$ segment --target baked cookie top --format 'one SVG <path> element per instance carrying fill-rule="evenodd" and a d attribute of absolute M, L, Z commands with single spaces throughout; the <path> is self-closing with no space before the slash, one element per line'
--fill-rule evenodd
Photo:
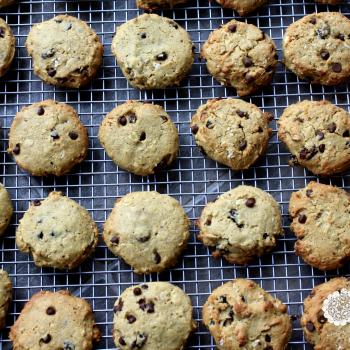
<path fill-rule="evenodd" d="M 3 235 L 9 224 L 13 213 L 13 208 L 11 200 L 9 195 L 7 191 L 4 186 L 0 183 L 0 236 Z"/>
<path fill-rule="evenodd" d="M 185 4 L 188 0 L 136 0 L 137 5 L 138 7 L 149 11 L 157 9 L 166 8 L 172 8 L 179 5 Z"/>
<path fill-rule="evenodd" d="M 4 329 L 6 322 L 6 317 L 8 312 L 9 306 L 12 300 L 12 283 L 6 271 L 1 269 L 0 270 L 0 329 Z"/>
<path fill-rule="evenodd" d="M 8 70 L 11 64 L 15 54 L 15 38 L 9 25 L 0 17 L 0 77 L 2 77 Z M 2 7 L 0 0 L 0 8 Z"/>
<path fill-rule="evenodd" d="M 238 12 L 240 16 L 244 16 L 254 11 L 258 8 L 267 3 L 267 0 L 216 0 L 217 4 L 218 3 L 225 8 L 229 8 L 234 10 Z"/>
<path fill-rule="evenodd" d="M 13 4 L 17 1 L 13 0 L 0 0 L 0 8 L 2 8 Z"/>

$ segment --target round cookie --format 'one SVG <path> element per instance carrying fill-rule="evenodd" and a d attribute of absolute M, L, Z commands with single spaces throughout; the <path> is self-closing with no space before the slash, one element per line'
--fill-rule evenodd
<path fill-rule="evenodd" d="M 1 8 L 11 5 L 15 3 L 15 0 L 0 0 L 0 8 Z M 0 51 L 1 53 L 1 49 Z"/>
<path fill-rule="evenodd" d="M 266 152 L 271 131 L 269 127 L 269 122 L 272 116 L 267 113 L 263 113 L 257 106 L 238 99 L 227 98 L 229 99 L 216 99 L 210 100 L 199 108 L 193 117 L 191 123 L 191 130 L 194 136 L 196 143 L 201 149 L 205 155 L 214 160 L 230 167 L 234 170 L 241 170 L 249 168 L 260 156 Z"/>
<path fill-rule="evenodd" d="M 292 164 L 302 165 L 315 174 L 326 176 L 341 172 L 350 167 L 350 114 L 343 109 L 336 106 L 327 101 L 311 101 L 305 100 L 299 103 L 293 104 L 286 108 L 278 122 L 279 127 L 278 134 L 279 139 L 284 142 L 292 154 L 293 159 Z"/>
<path fill-rule="evenodd" d="M 220 4 L 222 7 L 232 9 L 238 12 L 240 16 L 244 16 L 254 11 L 258 8 L 262 6 L 267 3 L 267 0 L 216 0 L 216 2 Z"/>
<path fill-rule="evenodd" d="M 203 307 L 203 323 L 209 330 L 220 350 L 237 350 L 246 349 L 269 350 L 282 350 L 286 349 L 292 332 L 292 326 L 290 318 L 287 313 L 287 307 L 279 300 L 274 298 L 268 293 L 251 280 L 241 279 L 235 279 L 215 289 L 208 299 Z"/>
<path fill-rule="evenodd" d="M 43 291 L 34 294 L 31 298 L 25 305 L 15 323 L 11 328 L 9 336 L 13 344 L 13 350 L 20 350 L 29 349 L 33 350 L 50 349 L 75 350 L 92 350 L 95 343 L 100 340 L 101 334 L 95 323 L 91 306 L 83 299 L 73 296 L 67 290 L 62 290 L 57 292 Z"/>
<path fill-rule="evenodd" d="M 112 50 L 123 73 L 133 87 L 141 89 L 163 89 L 167 87 L 179 85 L 189 71 L 194 61 L 194 46 L 189 35 L 181 26 L 171 19 L 154 14 L 144 14 L 127 22 L 118 27 L 112 42 Z"/>
<path fill-rule="evenodd" d="M 331 270 L 345 265 L 350 259 L 350 195 L 345 191 L 339 188 L 314 182 L 310 182 L 307 187 L 297 192 L 292 193 L 289 205 L 289 212 L 292 220 L 291 229 L 297 237 L 295 245 L 295 253 L 303 259 L 308 264 L 321 270 Z"/>
<path fill-rule="evenodd" d="M 62 195 L 61 192 L 51 192 L 45 200 L 41 201 L 37 200 L 33 202 L 20 221 L 16 234 L 16 243 L 20 251 L 32 254 L 34 262 L 37 266 L 58 268 L 59 269 L 72 269 L 76 267 L 90 256 L 96 247 L 98 239 L 98 229 L 87 210 L 71 199 Z"/>
<path fill-rule="evenodd" d="M 301 325 L 303 329 L 305 337 L 309 343 L 314 345 L 314 350 L 337 350 L 350 348 L 350 293 L 350 284 L 349 280 L 343 277 L 339 277 L 330 280 L 315 287 L 310 294 L 304 301 L 304 313 L 301 318 Z"/>
<path fill-rule="evenodd" d="M 7 191 L 4 186 L 0 183 L 0 236 L 3 235 L 7 228 L 10 222 L 13 212 L 13 208 L 10 197 Z"/>
<path fill-rule="evenodd" d="M 284 65 L 302 79 L 306 79 L 315 84 L 332 85 L 337 85 L 346 82 L 350 76 L 350 20 L 339 12 L 322 12 L 308 15 L 290 25 L 287 29 L 283 38 Z"/>
<path fill-rule="evenodd" d="M 42 176 L 53 175 L 60 176 L 66 174 L 76 165 L 82 162 L 86 157 L 88 149 L 88 137 L 87 130 L 81 122 L 76 111 L 71 106 L 51 100 L 45 100 L 23 108 L 15 117 L 11 126 L 9 134 L 9 147 L 8 152 L 14 156 L 15 160 L 20 167 L 35 176 Z"/>
<path fill-rule="evenodd" d="M 118 349 L 125 350 L 139 349 L 146 350 L 179 350 L 183 349 L 189 335 L 196 327 L 195 323 L 192 316 L 192 305 L 189 297 L 178 287 L 166 282 L 152 282 L 145 284 L 131 287 L 125 290 L 116 301 L 114 307 L 114 320 L 113 335 L 114 341 Z"/>
<path fill-rule="evenodd" d="M 96 33 L 83 21 L 77 18 L 66 15 L 60 15 L 50 20 L 34 25 L 30 31 L 26 43 L 26 47 L 29 54 L 32 58 L 34 72 L 45 82 L 53 85 L 70 88 L 79 88 L 89 83 L 95 77 L 102 62 L 103 51 L 103 47 Z"/>
<path fill-rule="evenodd" d="M 100 141 L 107 153 L 117 165 L 126 170 L 135 174 L 144 176 L 149 175 L 160 169 L 168 167 L 176 159 L 179 149 L 179 139 L 178 132 L 176 127 L 168 115 L 161 106 L 133 101 L 128 101 L 124 104 L 120 105 L 112 110 L 102 122 L 99 132 L 99 137 Z"/>
<path fill-rule="evenodd" d="M 255 26 L 247 23 L 232 20 L 211 33 L 208 39 L 202 47 L 201 53 L 201 57 L 206 60 L 207 69 L 211 75 L 223 85 L 235 87 L 239 96 L 244 96 L 252 94 L 270 83 L 272 79 L 277 65 L 278 59 L 276 47 L 272 39 Z"/>
<path fill-rule="evenodd" d="M 0 329 L 4 329 L 6 322 L 6 317 L 8 312 L 9 306 L 12 300 L 12 284 L 10 279 L 6 271 L 0 269 Z"/>
<path fill-rule="evenodd" d="M 189 221 L 185 212 L 178 201 L 169 196 L 152 191 L 153 192 L 136 192 L 130 193 L 117 200 L 113 209 L 104 226 L 103 238 L 106 244 L 113 254 L 121 257 L 128 264 L 132 266 L 136 273 L 145 273 L 160 272 L 167 268 L 174 266 L 182 252 L 186 248 L 189 235 Z"/>
<path fill-rule="evenodd" d="M 14 57 L 15 53 L 15 38 L 9 25 L 0 17 L 0 77 L 4 76 L 9 69 Z M 1 1 L 0 6 L 1 8 Z"/>
<path fill-rule="evenodd" d="M 146 10 L 150 11 L 163 8 L 172 8 L 179 5 L 185 4 L 188 0 L 137 0 L 136 2 L 138 7 L 143 9 Z"/>
<path fill-rule="evenodd" d="M 283 234 L 282 224 L 282 220 L 278 203 L 269 194 L 258 188 L 250 186 L 239 186 L 234 189 L 227 192 L 218 197 L 215 201 L 207 204 L 203 210 L 201 215 L 197 222 L 200 232 L 197 238 L 202 241 L 204 245 L 214 249 L 213 256 L 217 258 L 222 256 L 231 263 L 240 264 L 247 264 L 255 258 L 259 257 L 273 249 L 276 245 L 276 238 Z"/>

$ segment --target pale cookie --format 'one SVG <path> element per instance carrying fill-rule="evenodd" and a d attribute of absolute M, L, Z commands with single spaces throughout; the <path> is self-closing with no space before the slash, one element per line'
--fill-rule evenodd
<path fill-rule="evenodd" d="M 297 192 L 292 193 L 289 205 L 289 212 L 292 219 L 291 229 L 295 234 L 297 238 L 295 245 L 295 252 L 299 256 L 308 264 L 321 270 L 330 270 L 335 269 L 344 265 L 350 260 L 350 195 L 345 191 L 339 188 L 314 182 L 310 182 L 307 187 Z"/>
<path fill-rule="evenodd" d="M 11 328 L 9 336 L 13 344 L 13 350 L 40 350 L 44 349 L 51 350 L 92 350 L 94 346 L 101 338 L 101 333 L 95 323 L 91 306 L 83 299 L 73 296 L 67 291 L 62 290 L 57 292 L 43 291 L 34 294 L 31 298 L 25 305 L 15 323 Z"/>
<path fill-rule="evenodd" d="M 222 7 L 232 9 L 238 12 L 240 16 L 244 16 L 247 15 L 267 3 L 267 0 L 216 0 L 216 2 L 220 4 Z"/>
<path fill-rule="evenodd" d="M 6 322 L 6 318 L 10 304 L 12 300 L 12 284 L 10 279 L 6 271 L 0 269 L 0 329 L 4 329 Z"/>
<path fill-rule="evenodd" d="M 102 122 L 99 132 L 99 137 L 100 141 L 107 153 L 118 166 L 128 171 L 138 175 L 149 175 L 160 169 L 165 168 L 172 164 L 176 158 L 179 150 L 179 139 L 178 132 L 176 127 L 168 115 L 161 106 L 133 101 L 128 101 L 124 104 L 120 105 L 112 110 Z"/>
<path fill-rule="evenodd" d="M 308 80 L 312 83 L 327 85 L 337 85 L 346 82 L 350 76 L 350 20 L 339 12 L 322 12 L 308 15 L 290 25 L 287 29 L 284 36 L 283 41 L 284 62 L 287 68 L 294 72 L 299 78 Z"/>
<path fill-rule="evenodd" d="M 181 289 L 167 282 L 151 282 L 146 284 L 131 287 L 125 290 L 116 301 L 114 307 L 114 318 L 113 335 L 114 341 L 118 349 L 125 350 L 139 349 L 146 350 L 182 350 L 190 334 L 196 327 L 195 323 L 192 316 L 192 307 L 190 299 Z"/>
<path fill-rule="evenodd" d="M 350 114 L 343 109 L 336 106 L 327 101 L 310 101 L 306 100 L 296 104 L 293 104 L 286 108 L 278 122 L 279 126 L 278 135 L 279 139 L 284 142 L 292 154 L 292 159 L 291 164 L 300 165 L 305 167 L 315 174 L 326 176 L 341 172 L 350 167 Z"/>
<path fill-rule="evenodd" d="M 163 8 L 172 8 L 179 5 L 185 4 L 188 0 L 136 0 L 137 6 L 142 9 L 150 11 Z"/>
<path fill-rule="evenodd" d="M 113 254 L 121 257 L 127 263 L 132 266 L 136 273 L 146 273 L 159 272 L 167 268 L 174 266 L 182 252 L 186 247 L 189 234 L 189 221 L 185 212 L 178 201 L 167 195 L 156 192 L 133 192 L 117 200 L 113 209 L 104 226 L 103 238 L 106 244 Z"/>
<path fill-rule="evenodd" d="M 256 106 L 242 100 L 227 98 L 229 99 L 218 99 L 210 100 L 199 108 L 193 117 L 191 123 L 191 130 L 196 143 L 206 156 L 214 160 L 230 167 L 234 170 L 241 170 L 249 168 L 260 156 L 266 152 L 271 131 L 269 127 L 269 122 L 272 117 L 269 113 L 264 113 Z"/>
<path fill-rule="evenodd" d="M 227 192 L 218 197 L 215 201 L 207 204 L 203 210 L 197 224 L 200 230 L 198 238 L 207 246 L 214 249 L 213 254 L 214 257 L 223 257 L 231 263 L 242 264 L 247 264 L 255 258 L 269 252 L 276 246 L 278 236 L 283 235 L 282 220 L 279 206 L 272 196 L 258 188 L 250 186 L 239 186 L 234 189 Z"/>
<path fill-rule="evenodd" d="M 30 206 L 20 221 L 16 234 L 16 243 L 20 251 L 32 254 L 34 262 L 37 266 L 50 267 L 61 269 L 72 269 L 76 267 L 90 256 L 96 247 L 98 239 L 98 229 L 87 210 L 71 199 L 62 195 L 61 192 L 51 192 L 45 200 L 41 201 L 36 200 Z"/>
<path fill-rule="evenodd" d="M 7 191 L 4 186 L 0 183 L 0 236 L 2 236 L 5 232 L 10 222 L 13 212 L 13 208 L 10 197 Z"/>
<path fill-rule="evenodd" d="M 167 87 L 179 85 L 189 71 L 194 61 L 194 46 L 189 35 L 181 26 L 171 19 L 154 14 L 144 14 L 127 22 L 118 27 L 112 42 L 112 50 L 123 73 L 133 87 L 141 89 L 163 89 Z"/>
<path fill-rule="evenodd" d="M 14 57 L 15 53 L 15 38 L 8 24 L 0 17 L 0 77 L 4 76 L 9 69 Z M 1 8 L 1 1 L 0 6 Z"/>
<path fill-rule="evenodd" d="M 0 0 L 0 8 L 2 8 L 13 4 L 17 1 L 13 0 Z M 1 49 L 0 51 L 1 53 Z"/>
<path fill-rule="evenodd" d="M 290 318 L 287 312 L 287 307 L 279 300 L 274 298 L 268 293 L 251 280 L 241 279 L 236 279 L 222 285 L 213 291 L 203 307 L 203 323 L 209 330 L 220 350 L 240 350 L 244 349 L 269 350 L 285 350 L 292 333 L 292 326 Z"/>
<path fill-rule="evenodd" d="M 301 325 L 303 329 L 305 337 L 310 344 L 314 345 L 314 350 L 343 350 L 350 349 L 350 283 L 348 279 L 341 277 L 332 279 L 315 287 L 304 301 L 304 313 L 301 318 Z"/>
<path fill-rule="evenodd" d="M 76 111 L 71 106 L 51 100 L 45 100 L 23 108 L 15 117 L 11 126 L 9 134 L 9 147 L 8 152 L 12 155 L 19 166 L 33 175 L 40 176 L 54 175 L 59 176 L 66 174 L 76 165 L 82 162 L 86 157 L 88 149 L 88 137 L 87 130 L 81 122 Z"/>
<path fill-rule="evenodd" d="M 89 83 L 95 77 L 102 62 L 103 51 L 103 47 L 96 33 L 83 21 L 77 18 L 66 15 L 60 15 L 50 20 L 34 25 L 30 31 L 26 43 L 26 47 L 29 54 L 32 58 L 34 72 L 45 82 L 54 85 L 71 88 L 79 88 Z"/>
<path fill-rule="evenodd" d="M 255 26 L 247 23 L 232 20 L 211 33 L 208 39 L 202 47 L 201 53 L 201 57 L 206 60 L 207 69 L 211 75 L 223 85 L 235 87 L 238 95 L 243 96 L 252 94 L 270 83 L 273 77 L 277 64 L 278 58 L 275 45 L 272 39 Z"/>

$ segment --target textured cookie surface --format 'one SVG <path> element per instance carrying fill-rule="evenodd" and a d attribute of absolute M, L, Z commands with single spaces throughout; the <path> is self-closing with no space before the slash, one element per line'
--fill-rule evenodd
<path fill-rule="evenodd" d="M 131 287 L 125 290 L 116 301 L 114 308 L 114 320 L 113 337 L 117 347 L 124 350 L 138 349 L 149 350 L 179 350 L 183 349 L 187 339 L 196 326 L 192 317 L 192 306 L 189 297 L 179 288 L 167 282 L 151 282 L 146 284 Z"/>
<path fill-rule="evenodd" d="M 123 24 L 117 28 L 112 44 L 112 50 L 124 75 L 129 81 L 132 86 L 141 89 L 161 89 L 166 87 L 179 85 L 190 69 L 194 60 L 194 47 L 189 35 L 181 26 L 171 19 L 159 16 L 155 14 L 144 14 Z"/>
<path fill-rule="evenodd" d="M 67 291 L 62 291 L 56 292 L 42 291 L 32 296 L 30 300 L 26 303 L 14 325 L 12 327 L 9 336 L 13 343 L 13 350 L 40 350 L 44 349 L 77 350 L 92 350 L 95 342 L 99 341 L 100 337 L 100 332 L 95 323 L 91 306 L 83 299 L 73 296 Z"/>
<path fill-rule="evenodd" d="M 295 245 L 295 253 L 300 256 L 309 264 L 321 270 L 329 270 L 337 268 L 344 265 L 350 258 L 350 195 L 345 191 L 339 188 L 314 182 L 310 182 L 306 188 L 292 194 L 289 206 L 289 212 L 292 219 L 291 229 L 295 234 L 297 238 Z"/>
<path fill-rule="evenodd" d="M 0 269 L 0 329 L 3 329 L 5 326 L 7 313 L 8 313 L 9 306 L 12 300 L 12 284 L 10 279 L 6 271 Z"/>
<path fill-rule="evenodd" d="M 350 76 L 350 20 L 338 12 L 322 12 L 308 15 L 290 25 L 287 29 L 284 36 L 283 41 L 284 62 L 287 67 L 302 79 L 306 79 L 313 83 L 328 85 L 336 85 L 347 81 Z"/>
<path fill-rule="evenodd" d="M 59 192 L 51 192 L 46 200 L 40 201 L 34 201 L 21 220 L 16 233 L 16 243 L 21 252 L 32 253 L 34 261 L 37 266 L 52 267 L 63 269 L 71 269 L 77 266 L 91 254 L 97 244 L 98 236 L 98 230 L 96 225 L 86 210 L 74 201 L 64 196 Z"/>
<path fill-rule="evenodd" d="M 170 118 L 161 106 L 133 101 L 129 101 L 112 110 L 103 121 L 100 128 L 99 135 L 100 141 L 107 153 L 118 166 L 135 174 L 140 175 L 147 175 L 152 174 L 159 169 L 167 167 L 176 159 L 179 147 L 179 138 L 177 130 Z"/>
<path fill-rule="evenodd" d="M 171 197 L 155 192 L 134 192 L 128 194 L 117 201 L 104 226 L 104 230 L 103 237 L 109 249 L 115 254 L 123 258 L 128 264 L 132 266 L 137 273 L 144 273 L 159 272 L 169 267 L 173 266 L 186 246 L 189 234 L 189 221 L 183 209 L 178 201 Z"/>
<path fill-rule="evenodd" d="M 15 53 L 15 38 L 10 28 L 6 22 L 0 17 L 0 77 L 2 77 L 8 70 L 14 57 Z M 1 0 L 0 2 L 0 8 L 1 6 Z"/>
<path fill-rule="evenodd" d="M 257 188 L 249 186 L 238 186 L 238 187 L 223 194 L 215 201 L 207 204 L 202 213 L 197 223 L 200 230 L 199 239 L 207 246 L 214 248 L 213 257 L 225 257 L 229 262 L 239 264 L 245 264 L 258 257 L 272 250 L 276 244 L 276 238 L 283 233 L 281 216 L 279 206 L 275 200 L 267 193 Z"/>
<path fill-rule="evenodd" d="M 235 87 L 238 95 L 243 96 L 251 94 L 270 83 L 277 65 L 277 58 L 276 47 L 273 41 L 256 26 L 234 20 L 232 20 L 210 34 L 208 39 L 203 46 L 201 52 L 202 58 L 206 60 L 207 68 L 210 74 L 223 85 Z"/>
<path fill-rule="evenodd" d="M 9 147 L 8 152 L 13 155 L 19 166 L 33 175 L 38 176 L 54 175 L 59 176 L 65 174 L 71 170 L 73 166 L 83 161 L 87 155 L 88 145 L 88 137 L 86 128 L 80 121 L 76 111 L 71 106 L 51 100 L 46 100 L 23 108 L 20 112 L 18 112 L 12 123 L 9 135 Z"/>
<path fill-rule="evenodd" d="M 137 0 L 137 6 L 146 10 L 151 10 L 165 8 L 172 8 L 179 5 L 185 4 L 188 0 Z"/>
<path fill-rule="evenodd" d="M 279 126 L 278 136 L 286 145 L 292 154 L 294 163 L 304 166 L 315 174 L 324 175 L 330 175 L 344 171 L 350 166 L 350 114 L 343 109 L 336 106 L 327 101 L 306 101 L 291 105 L 285 109 L 281 117 L 278 122 Z"/>
<path fill-rule="evenodd" d="M 314 288 L 311 293 L 304 301 L 304 313 L 301 318 L 301 324 L 306 338 L 310 343 L 314 345 L 314 350 L 331 350 L 350 349 L 350 294 L 350 283 L 348 279 L 342 277 L 335 278 Z"/>
<path fill-rule="evenodd" d="M 226 283 L 214 290 L 203 307 L 203 322 L 214 338 L 219 350 L 238 350 L 245 349 L 268 350 L 282 350 L 286 349 L 292 330 L 290 318 L 287 313 L 287 307 L 280 301 L 274 298 L 251 280 L 237 279 Z"/>
<path fill-rule="evenodd" d="M 216 0 L 217 4 L 218 3 L 225 8 L 229 8 L 234 10 L 236 11 L 242 16 L 246 15 L 250 13 L 266 3 L 268 1 L 266 0 Z"/>
<path fill-rule="evenodd" d="M 201 106 L 193 117 L 191 123 L 191 130 L 193 134 L 197 145 L 202 149 L 204 154 L 215 160 L 228 166 L 235 170 L 247 169 L 266 151 L 271 131 L 268 126 L 271 115 L 262 112 L 259 108 L 254 105 L 241 100 L 228 98 L 220 100 L 209 100 L 206 104 Z"/>
<path fill-rule="evenodd" d="M 44 81 L 50 84 L 64 87 L 75 88 L 79 88 L 87 84 L 97 73 L 102 61 L 103 47 L 96 33 L 84 22 L 74 17 L 66 15 L 59 15 L 53 19 L 34 25 L 30 31 L 26 42 L 26 46 L 29 54 L 32 58 L 34 72 Z"/>
<path fill-rule="evenodd" d="M 4 186 L 0 183 L 0 236 L 3 235 L 9 224 L 13 213 L 13 209 L 10 197 L 7 191 Z"/>
<path fill-rule="evenodd" d="M 15 0 L 0 0 L 0 8 L 1 8 L 11 5 L 15 3 Z"/>

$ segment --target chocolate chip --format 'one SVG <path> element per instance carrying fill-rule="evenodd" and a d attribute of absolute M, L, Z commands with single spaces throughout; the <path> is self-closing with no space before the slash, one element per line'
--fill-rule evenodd
<path fill-rule="evenodd" d="M 134 114 L 129 114 L 128 119 L 129 119 L 129 123 L 134 124 L 132 123 L 136 123 L 137 119 L 136 115 Z"/>
<path fill-rule="evenodd" d="M 320 316 L 319 314 L 318 321 L 319 323 L 323 324 L 327 322 L 327 320 L 322 313 Z"/>
<path fill-rule="evenodd" d="M 138 296 L 142 294 L 142 292 L 141 288 L 137 287 L 135 288 L 134 288 L 133 292 L 135 296 Z"/>
<path fill-rule="evenodd" d="M 228 26 L 228 30 L 232 33 L 235 33 L 237 29 L 237 25 L 236 24 L 232 24 Z"/>
<path fill-rule="evenodd" d="M 54 139 L 52 140 L 56 140 L 59 139 L 59 135 L 57 131 L 58 130 L 53 130 L 50 135 L 52 135 L 50 136 Z"/>
<path fill-rule="evenodd" d="M 239 110 L 236 111 L 236 112 L 239 117 L 248 119 L 247 116 L 248 118 L 248 114 L 246 112 Z"/>
<path fill-rule="evenodd" d="M 161 261 L 161 257 L 157 251 L 154 251 L 153 254 L 154 260 L 156 264 L 159 264 Z"/>
<path fill-rule="evenodd" d="M 316 135 L 318 139 L 319 140 L 323 140 L 324 138 L 324 133 L 322 131 L 318 131 L 317 130 Z"/>
<path fill-rule="evenodd" d="M 342 136 L 345 137 L 349 137 L 350 135 L 349 130 L 347 130 L 343 132 Z"/>
<path fill-rule="evenodd" d="M 245 304 L 246 300 L 245 298 L 242 294 L 241 298 L 242 302 L 244 302 Z"/>
<path fill-rule="evenodd" d="M 38 235 L 39 240 L 40 239 L 43 239 L 43 232 L 40 232 Z"/>
<path fill-rule="evenodd" d="M 141 39 L 145 39 L 147 37 L 146 33 L 141 33 Z"/>
<path fill-rule="evenodd" d="M 310 198 L 313 192 L 311 189 L 307 189 L 309 190 L 306 190 L 306 196 Z"/>
<path fill-rule="evenodd" d="M 336 38 L 342 41 L 345 41 L 345 37 L 344 34 L 343 34 L 340 33 L 336 35 Z"/>
<path fill-rule="evenodd" d="M 256 202 L 255 198 L 248 198 L 245 203 L 246 206 L 250 208 L 254 207 Z"/>
<path fill-rule="evenodd" d="M 335 132 L 337 127 L 335 123 L 333 122 L 334 123 L 329 124 L 327 128 L 327 129 L 330 133 L 334 133 Z"/>
<path fill-rule="evenodd" d="M 239 150 L 242 151 L 246 149 L 247 145 L 247 144 L 246 140 L 242 140 L 244 141 L 240 141 L 239 146 Z"/>
<path fill-rule="evenodd" d="M 225 295 L 221 295 L 223 296 L 219 296 L 218 301 L 219 303 L 223 303 L 226 304 L 227 303 L 227 299 Z"/>
<path fill-rule="evenodd" d="M 345 145 L 348 149 L 350 146 L 350 141 L 346 141 Z"/>
<path fill-rule="evenodd" d="M 314 25 L 317 23 L 315 22 L 317 22 L 315 17 L 313 17 L 310 19 L 310 23 Z"/>
<path fill-rule="evenodd" d="M 263 349 L 266 350 L 273 350 L 273 347 L 271 346 L 267 346 Z"/>
<path fill-rule="evenodd" d="M 41 201 L 39 200 L 34 200 L 33 203 L 34 206 L 40 206 L 41 205 Z"/>
<path fill-rule="evenodd" d="M 325 149 L 325 144 L 320 144 L 322 145 L 319 145 L 319 148 L 318 146 L 320 153 L 324 153 Z"/>
<path fill-rule="evenodd" d="M 122 299 L 120 298 L 119 298 L 117 306 L 116 304 L 113 309 L 114 313 L 116 313 L 122 311 L 124 303 Z"/>
<path fill-rule="evenodd" d="M 63 348 L 63 350 L 75 350 L 75 345 L 68 341 L 64 341 Z"/>
<path fill-rule="evenodd" d="M 154 313 L 155 309 L 154 308 L 154 304 L 151 300 L 150 302 L 146 304 L 146 309 L 147 313 Z"/>
<path fill-rule="evenodd" d="M 45 111 L 43 107 L 41 105 L 37 110 L 37 114 L 40 116 L 44 115 Z"/>
<path fill-rule="evenodd" d="M 300 151 L 299 155 L 300 159 L 306 159 L 307 155 L 309 151 L 305 148 L 304 148 Z"/>
<path fill-rule="evenodd" d="M 72 140 L 76 140 L 78 138 L 78 134 L 74 131 L 70 131 L 72 132 L 69 132 L 69 136 Z"/>
<path fill-rule="evenodd" d="M 204 225 L 209 226 L 211 225 L 212 221 L 212 220 L 209 216 L 206 220 Z"/>
<path fill-rule="evenodd" d="M 12 152 L 16 155 L 19 155 L 20 153 L 20 144 L 16 144 L 17 145 L 13 148 Z"/>
<path fill-rule="evenodd" d="M 113 236 L 110 240 L 110 242 L 114 245 L 118 245 L 119 243 L 119 237 L 115 236 Z"/>
<path fill-rule="evenodd" d="M 298 217 L 298 222 L 302 224 L 304 224 L 307 220 L 307 216 L 304 214 L 299 214 Z"/>
<path fill-rule="evenodd" d="M 264 233 L 263 235 L 263 239 L 267 239 L 265 238 L 269 237 L 268 233 Z"/>
<path fill-rule="evenodd" d="M 147 288 L 148 290 L 148 285 L 147 284 L 143 284 L 142 286 L 141 284 L 141 288 L 146 290 Z"/>
<path fill-rule="evenodd" d="M 143 132 L 140 134 L 140 138 L 139 139 L 141 142 L 145 140 L 146 138 L 146 134 L 147 133 Z"/>
<path fill-rule="evenodd" d="M 47 335 L 40 339 L 40 342 L 47 344 L 50 343 L 50 342 L 52 338 L 50 334 L 47 334 Z"/>
<path fill-rule="evenodd" d="M 248 73 L 245 75 L 245 80 L 248 84 L 252 83 L 255 79 L 253 76 Z"/>
<path fill-rule="evenodd" d="M 119 337 L 119 339 L 118 340 L 120 345 L 125 346 L 126 344 L 126 343 L 123 337 Z"/>
<path fill-rule="evenodd" d="M 306 328 L 309 332 L 313 332 L 315 329 L 314 325 L 313 323 L 309 321 L 309 322 L 306 323 Z"/>
<path fill-rule="evenodd" d="M 322 50 L 320 54 L 321 58 L 324 60 L 328 60 L 330 56 L 329 52 L 325 50 Z"/>
<path fill-rule="evenodd" d="M 49 68 L 48 67 L 47 72 L 50 77 L 54 77 L 56 74 L 57 73 L 55 69 L 53 68 Z"/>
<path fill-rule="evenodd" d="M 148 313 L 153 313 L 155 311 L 154 308 L 154 303 L 152 301 L 146 302 L 146 299 L 143 298 L 138 301 L 139 306 L 142 311 L 146 311 Z"/>
<path fill-rule="evenodd" d="M 265 336 L 265 341 L 267 342 L 271 342 L 271 336 L 267 334 Z"/>
<path fill-rule="evenodd" d="M 127 124 L 127 120 L 125 116 L 120 116 L 118 119 L 118 123 L 123 126 L 125 126 Z"/>
<path fill-rule="evenodd" d="M 253 64 L 253 62 L 251 58 L 247 56 L 243 58 L 243 65 L 248 68 L 249 66 L 250 68 Z"/>
<path fill-rule="evenodd" d="M 142 243 L 143 243 L 147 242 L 150 238 L 151 236 L 149 232 L 148 234 L 147 234 L 143 236 L 138 237 L 136 238 L 137 240 L 138 241 Z"/>
<path fill-rule="evenodd" d="M 168 58 L 168 54 L 165 52 L 163 52 L 159 54 L 156 56 L 156 59 L 159 61 L 164 61 Z"/>
<path fill-rule="evenodd" d="M 46 314 L 52 316 L 50 315 L 55 315 L 56 311 L 57 310 L 53 307 L 51 306 L 46 309 Z"/>
<path fill-rule="evenodd" d="M 197 125 L 192 125 L 191 128 L 192 135 L 193 133 L 194 135 L 197 134 L 197 133 L 199 129 Z"/>
<path fill-rule="evenodd" d="M 213 129 L 214 127 L 214 125 L 209 119 L 206 124 L 206 127 L 209 129 Z"/>
<path fill-rule="evenodd" d="M 1 27 L 0 28 L 0 38 L 4 38 L 5 34 L 5 29 Z"/>
<path fill-rule="evenodd" d="M 54 56 L 55 54 L 55 50 L 52 48 L 49 49 L 41 54 L 41 57 L 44 59 L 50 58 Z"/>
<path fill-rule="evenodd" d="M 136 317 L 135 316 L 131 314 L 127 314 L 126 316 L 126 320 L 127 319 L 129 324 L 131 324 L 135 322 L 136 321 Z"/>
<path fill-rule="evenodd" d="M 138 333 L 135 340 L 131 343 L 131 348 L 134 349 L 141 349 L 143 347 L 147 340 L 147 335 L 143 333 Z"/>
<path fill-rule="evenodd" d="M 342 70 L 342 65 L 339 63 L 333 63 L 331 67 L 333 71 L 333 72 L 338 73 L 340 73 Z"/>

